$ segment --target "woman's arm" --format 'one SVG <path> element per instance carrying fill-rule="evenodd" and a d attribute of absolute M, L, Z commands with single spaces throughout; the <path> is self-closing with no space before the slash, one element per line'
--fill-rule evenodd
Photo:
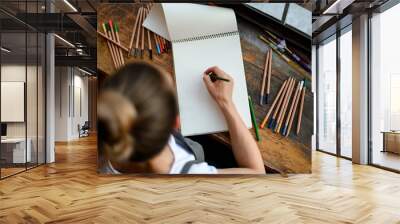
<path fill-rule="evenodd" d="M 203 79 L 210 94 L 219 106 L 225 118 L 228 125 L 233 153 L 240 168 L 220 169 L 218 171 L 219 173 L 228 174 L 265 174 L 265 170 L 259 149 L 253 137 L 245 125 L 236 109 L 232 99 L 234 80 L 226 73 L 217 67 L 211 67 L 205 71 Z M 208 75 L 209 72 L 212 72 L 223 78 L 231 80 L 228 82 L 219 80 L 215 82 L 211 81 Z"/>

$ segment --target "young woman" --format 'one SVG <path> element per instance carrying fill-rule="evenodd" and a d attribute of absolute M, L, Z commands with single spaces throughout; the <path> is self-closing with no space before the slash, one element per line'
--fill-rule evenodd
<path fill-rule="evenodd" d="M 98 119 L 99 171 L 103 173 L 144 173 L 179 174 L 265 174 L 263 161 L 256 143 L 240 117 L 232 101 L 232 94 L 234 82 L 230 76 L 217 67 L 212 67 L 206 70 L 203 75 L 204 84 L 224 115 L 228 125 L 233 153 L 239 168 L 217 169 L 205 162 L 203 150 L 200 144 L 182 137 L 178 131 L 179 125 L 178 107 L 172 78 L 168 73 L 158 67 L 143 62 L 128 64 L 105 82 L 100 94 L 98 104 Z M 230 82 L 218 81 L 212 82 L 208 76 L 208 72 L 213 72 L 219 76 L 230 80 Z"/>

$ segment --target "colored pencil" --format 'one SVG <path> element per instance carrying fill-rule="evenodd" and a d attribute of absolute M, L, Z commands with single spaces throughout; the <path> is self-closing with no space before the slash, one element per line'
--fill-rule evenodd
<path fill-rule="evenodd" d="M 118 45 L 117 46 L 119 50 L 120 56 L 122 60 L 123 64 L 125 64 L 124 57 L 122 51 L 122 49 L 118 47 L 121 44 L 121 43 L 119 35 L 119 27 L 117 22 L 115 22 L 114 25 L 114 29 L 116 37 L 116 39 L 118 43 Z"/>
<path fill-rule="evenodd" d="M 289 88 L 280 112 L 277 120 L 277 124 L 274 131 L 277 133 L 281 132 L 280 131 L 283 119 L 286 113 L 288 103 L 292 95 L 292 91 L 294 87 L 295 83 L 295 81 L 296 80 L 292 79 L 292 83 Z"/>
<path fill-rule="evenodd" d="M 309 78 L 310 76 L 309 72 L 308 72 L 300 66 L 294 62 L 281 52 L 279 50 L 277 46 L 276 46 L 272 43 L 268 39 L 261 35 L 259 35 L 259 39 L 263 41 L 267 44 L 289 65 L 294 69 L 300 73 L 305 77 Z"/>
<path fill-rule="evenodd" d="M 301 86 L 297 95 L 297 98 L 295 100 L 295 104 L 293 112 L 290 119 L 289 125 L 286 132 L 285 136 L 288 136 L 290 133 L 292 125 L 297 109 L 301 93 L 302 88 L 304 84 L 304 82 L 303 80 Z"/>
<path fill-rule="evenodd" d="M 153 32 L 154 41 L 156 46 L 156 50 L 157 54 L 160 54 L 161 52 L 160 47 L 158 43 L 156 34 Z"/>
<path fill-rule="evenodd" d="M 150 59 L 152 60 L 153 58 L 152 53 L 153 55 L 152 50 L 152 46 L 151 42 L 150 31 L 147 29 L 146 28 L 147 32 L 148 46 L 148 50 Z"/>
<path fill-rule="evenodd" d="M 107 43 L 111 57 L 114 64 L 114 67 L 117 68 L 118 68 L 118 66 L 117 62 L 115 58 L 114 52 L 111 47 L 111 44 L 108 40 Z M 106 36 L 108 37 L 106 38 L 109 38 L 107 34 L 107 29 L 105 23 L 102 23 L 102 27 Z"/>
<path fill-rule="evenodd" d="M 260 105 L 264 105 L 265 103 L 265 97 L 264 93 L 265 89 L 266 81 L 268 70 L 269 59 L 271 55 L 270 54 L 270 50 L 268 50 L 267 53 L 265 62 L 263 75 L 262 82 L 261 90 L 260 95 Z"/>
<path fill-rule="evenodd" d="M 111 44 L 111 48 L 114 53 L 115 59 L 118 65 L 119 68 L 122 64 L 122 61 L 121 63 L 118 52 L 116 46 L 114 44 L 110 43 Z M 111 32 L 111 28 L 108 23 L 105 23 L 106 28 L 108 37 L 114 40 L 115 42 L 115 37 L 114 39 Z"/>
<path fill-rule="evenodd" d="M 111 39 L 106 35 L 99 31 L 96 32 L 100 35 L 100 36 L 104 38 L 118 47 L 127 52 L 129 52 L 129 49 L 121 44 L 122 43 L 117 43 L 117 42 Z"/>
<path fill-rule="evenodd" d="M 248 96 L 250 110 L 251 114 L 251 118 L 254 130 L 255 130 L 256 140 L 259 141 L 260 141 L 260 137 L 258 127 L 256 120 L 254 109 L 254 107 L 250 96 Z"/>
<path fill-rule="evenodd" d="M 117 36 L 116 30 L 119 28 L 115 29 L 115 24 L 113 24 L 112 20 L 109 20 L 110 32 L 111 30 L 112 37 L 116 42 L 120 43 L 119 38 Z M 124 61 L 124 60 L 121 49 L 116 47 L 115 48 L 117 52 L 117 57 L 118 57 L 121 64 L 121 65 L 125 64 Z"/>
<path fill-rule="evenodd" d="M 282 135 L 285 135 L 286 137 L 286 134 L 289 124 L 290 121 L 292 116 L 293 116 L 294 107 L 295 107 L 298 96 L 300 94 L 302 86 L 302 82 L 304 81 L 299 81 L 295 90 L 294 96 L 292 102 L 292 103 L 288 112 L 288 114 L 284 125 L 283 126 L 282 131 Z"/>
<path fill-rule="evenodd" d="M 140 56 L 140 53 L 139 44 L 141 31 L 142 23 L 144 15 L 144 9 L 142 9 L 142 13 L 140 14 L 137 31 L 137 38 L 135 44 L 135 51 L 133 52 L 135 57 L 139 54 Z"/>
<path fill-rule="evenodd" d="M 142 23 L 141 25 L 141 47 L 140 56 L 143 60 L 144 50 L 145 50 L 144 48 L 145 42 L 144 37 L 145 29 Z M 147 9 L 145 9 L 142 22 L 143 23 L 147 15 Z"/>
<path fill-rule="evenodd" d="M 289 87 L 292 81 L 292 78 L 289 78 L 287 83 L 280 98 L 270 121 L 268 124 L 268 128 L 274 129 L 274 128 L 276 124 L 276 120 L 279 110 L 280 112 L 280 108 L 281 108 Z"/>
<path fill-rule="evenodd" d="M 302 59 L 303 58 L 299 56 L 287 47 L 285 43 L 284 46 L 282 46 L 281 42 L 286 43 L 287 42 L 283 39 L 281 39 L 276 36 L 270 32 L 266 30 L 265 31 L 274 41 L 274 43 L 286 53 L 308 72 L 311 72 L 311 68 L 309 64 Z"/>
<path fill-rule="evenodd" d="M 157 38 L 160 48 L 160 53 L 164 53 L 164 46 L 160 36 L 156 34 Z"/>
<path fill-rule="evenodd" d="M 271 49 L 270 50 L 270 56 L 268 65 L 268 69 L 267 86 L 266 103 L 267 105 L 268 103 L 270 92 L 272 70 L 272 61 L 273 53 Z"/>
<path fill-rule="evenodd" d="M 129 51 L 128 56 L 132 55 L 135 53 L 131 51 L 136 51 L 133 48 L 133 43 L 134 41 L 137 28 L 137 25 L 141 16 L 143 8 L 142 7 L 138 9 L 138 14 L 137 12 L 136 18 L 132 32 L 132 33 L 129 46 Z"/>
<path fill-rule="evenodd" d="M 261 124 L 260 127 L 260 128 L 264 128 L 266 123 L 267 123 L 268 119 L 272 112 L 282 93 L 284 89 L 287 84 L 288 80 L 285 80 L 280 89 L 268 112 Z"/>
<path fill-rule="evenodd" d="M 301 122 L 303 110 L 304 102 L 306 88 L 305 84 L 302 91 L 302 93 L 300 107 L 299 113 L 298 116 L 298 120 L 296 134 L 297 135 L 299 134 L 301 126 Z"/>
<path fill-rule="evenodd" d="M 160 38 L 162 38 L 162 42 L 164 47 L 165 52 L 168 52 L 168 49 L 166 40 L 162 37 Z"/>

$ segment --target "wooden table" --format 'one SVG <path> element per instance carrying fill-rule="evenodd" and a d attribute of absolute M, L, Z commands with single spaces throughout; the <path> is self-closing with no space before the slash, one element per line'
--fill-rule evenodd
<path fill-rule="evenodd" d="M 260 134 L 262 139 L 258 144 L 260 149 L 266 166 L 283 174 L 290 173 L 311 173 L 311 138 L 313 130 L 313 94 L 309 91 L 311 88 L 309 80 L 304 105 L 304 111 L 302 119 L 302 126 L 299 136 L 293 134 L 295 125 L 290 136 L 286 138 L 267 129 L 260 130 Z M 268 48 L 266 44 L 257 38 L 263 32 L 258 27 L 237 16 L 238 23 L 241 39 L 241 43 L 248 90 L 248 94 L 252 97 L 254 102 L 258 102 L 260 89 L 266 54 Z M 98 11 L 98 23 L 112 19 L 120 24 L 120 38 L 123 45 L 128 47 L 131 33 L 139 3 L 125 3 L 123 4 L 100 4 Z M 281 84 L 289 77 L 294 77 L 300 80 L 306 78 L 311 81 L 311 76 L 305 77 L 288 65 L 274 52 L 273 59 L 271 89 L 271 96 L 273 100 Z M 97 66 L 100 72 L 107 74 L 112 74 L 114 70 L 110 54 L 105 41 L 102 37 L 97 37 Z M 144 60 L 160 65 L 173 75 L 173 63 L 171 53 L 167 54 L 157 55 L 153 51 L 153 59 L 152 62 L 146 54 Z M 255 104 L 255 111 L 257 123 L 260 124 L 268 110 L 270 105 L 262 106 Z M 229 144 L 229 137 L 227 133 L 220 133 L 212 136 L 225 143 Z M 125 54 L 125 59 L 128 63 L 132 61 L 139 60 L 132 57 L 128 58 Z M 297 123 L 297 119 L 295 119 L 293 124 Z"/>

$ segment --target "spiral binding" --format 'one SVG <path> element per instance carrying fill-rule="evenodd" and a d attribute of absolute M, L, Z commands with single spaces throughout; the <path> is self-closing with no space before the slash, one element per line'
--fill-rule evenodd
<path fill-rule="evenodd" d="M 239 35 L 239 32 L 237 31 L 234 31 L 230 32 L 222 33 L 207 35 L 202 36 L 187 38 L 176 40 L 171 41 L 174 43 L 178 43 L 194 41 L 209 39 L 212 39 L 217 38 L 230 36 Z"/>

